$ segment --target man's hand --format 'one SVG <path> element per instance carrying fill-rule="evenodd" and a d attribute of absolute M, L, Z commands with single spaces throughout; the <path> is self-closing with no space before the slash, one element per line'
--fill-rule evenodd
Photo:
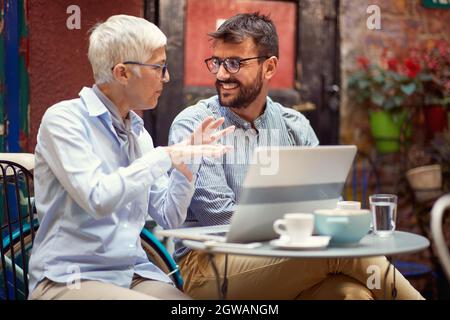
<path fill-rule="evenodd" d="M 180 143 L 171 146 L 163 147 L 168 153 L 171 158 L 173 167 L 181 173 L 190 181 L 192 181 L 193 177 L 192 173 L 186 164 L 187 163 L 192 163 L 203 156 L 217 158 L 234 148 L 230 146 L 218 145 L 185 145 L 184 143 Z"/>
<path fill-rule="evenodd" d="M 222 137 L 227 135 L 235 130 L 235 126 L 230 126 L 218 132 L 213 132 L 218 128 L 224 123 L 225 119 L 222 117 L 215 120 L 213 116 L 208 116 L 202 123 L 192 134 L 186 141 L 185 139 L 185 144 L 195 145 L 199 145 L 212 144 Z"/>

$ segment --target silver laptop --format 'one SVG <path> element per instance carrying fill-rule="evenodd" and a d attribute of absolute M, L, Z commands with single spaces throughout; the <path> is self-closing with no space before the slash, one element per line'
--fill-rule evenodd
<path fill-rule="evenodd" d="M 279 236 L 273 230 L 274 221 L 282 217 L 285 213 L 296 212 L 312 212 L 316 209 L 335 208 L 355 156 L 357 150 L 356 146 L 319 146 L 317 147 L 259 147 L 255 149 L 244 183 L 241 197 L 232 218 L 230 225 L 182 228 L 158 231 L 158 235 L 193 240 L 209 240 L 232 243 L 244 243 L 270 240 Z"/>

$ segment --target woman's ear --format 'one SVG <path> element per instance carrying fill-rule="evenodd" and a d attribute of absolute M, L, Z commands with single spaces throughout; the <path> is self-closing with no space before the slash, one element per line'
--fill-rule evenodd
<path fill-rule="evenodd" d="M 122 84 L 127 84 L 129 79 L 129 73 L 126 66 L 123 64 L 119 63 L 112 69 L 114 79 L 118 82 Z"/>
<path fill-rule="evenodd" d="M 276 56 L 272 56 L 265 61 L 266 66 L 265 69 L 265 77 L 268 81 L 269 80 L 275 75 L 277 68 L 278 59 Z"/>

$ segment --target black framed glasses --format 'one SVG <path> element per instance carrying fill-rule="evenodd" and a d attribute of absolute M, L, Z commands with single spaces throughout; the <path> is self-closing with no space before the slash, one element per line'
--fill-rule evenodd
<path fill-rule="evenodd" d="M 214 74 L 217 74 L 220 68 L 220 66 L 222 63 L 225 69 L 228 73 L 233 74 L 237 73 L 240 69 L 242 65 L 242 62 L 255 59 L 267 59 L 270 57 L 266 56 L 256 56 L 258 57 L 254 57 L 246 58 L 242 59 L 237 57 L 233 57 L 222 59 L 216 57 L 212 57 L 204 60 L 207 67 L 210 72 Z"/>
<path fill-rule="evenodd" d="M 165 78 L 166 72 L 167 74 L 168 64 L 166 63 L 162 65 L 158 64 L 149 64 L 132 61 L 126 61 L 121 64 L 129 64 L 142 66 L 146 66 L 151 67 L 156 69 L 157 68 L 161 68 L 162 70 L 162 78 Z"/>

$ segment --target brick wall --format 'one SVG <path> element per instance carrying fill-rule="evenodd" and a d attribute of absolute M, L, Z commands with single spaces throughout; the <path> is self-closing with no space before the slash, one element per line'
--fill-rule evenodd
<path fill-rule="evenodd" d="M 342 93 L 340 137 L 342 143 L 357 143 L 361 149 L 368 151 L 372 145 L 369 129 L 367 111 L 359 106 L 354 106 L 348 98 L 345 87 L 349 73 L 356 68 L 356 56 L 365 55 L 371 60 L 378 59 L 383 49 L 387 48 L 400 57 L 408 54 L 409 50 L 420 45 L 432 46 L 436 40 L 444 39 L 450 43 L 450 10 L 436 9 L 427 9 L 422 6 L 422 0 L 341 0 L 340 16 L 341 40 Z M 381 8 L 381 30 L 368 30 L 366 22 L 370 14 L 366 13 L 368 6 L 374 4 Z"/>
<path fill-rule="evenodd" d="M 343 144 L 357 144 L 359 149 L 375 156 L 379 171 L 381 187 L 380 193 L 395 193 L 399 195 L 399 207 L 397 221 L 397 229 L 417 233 L 422 233 L 414 212 L 411 195 L 408 190 L 405 180 L 404 169 L 405 160 L 403 156 L 397 153 L 381 156 L 375 154 L 368 121 L 368 110 L 356 105 L 348 97 L 346 87 L 349 74 L 356 68 L 356 58 L 361 55 L 367 56 L 372 61 L 376 61 L 380 56 L 384 48 L 388 48 L 392 53 L 401 58 L 407 55 L 412 48 L 420 46 L 432 47 L 437 40 L 445 40 L 450 43 L 450 10 L 429 9 L 422 7 L 422 0 L 341 0 L 340 15 L 342 88 L 340 138 Z M 377 4 L 381 10 L 381 30 L 368 30 L 366 23 L 369 16 L 366 12 L 368 5 Z M 411 255 L 403 255 L 398 259 L 431 264 L 430 251 L 425 250 Z M 422 292 L 426 292 L 425 288 L 431 284 L 426 281 L 419 280 L 412 284 Z M 450 231 L 448 218 L 444 230 Z"/>

